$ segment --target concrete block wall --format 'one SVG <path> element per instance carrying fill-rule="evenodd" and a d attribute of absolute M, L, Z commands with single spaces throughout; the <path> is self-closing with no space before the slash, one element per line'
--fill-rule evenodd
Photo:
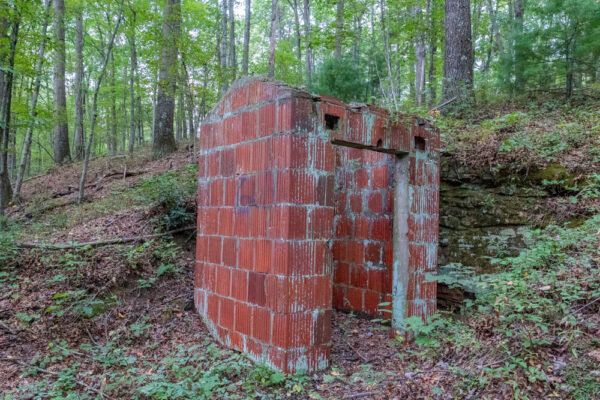
<path fill-rule="evenodd" d="M 398 319 L 413 315 L 425 317 L 435 312 L 435 285 L 425 281 L 426 273 L 435 270 L 439 176 L 438 133 L 414 118 L 393 121 L 385 110 L 363 105 L 348 106 L 328 97 L 316 97 L 278 82 L 255 78 L 238 80 L 204 121 L 199 134 L 198 227 L 194 298 L 196 307 L 215 337 L 221 342 L 275 368 L 291 373 L 303 370 L 309 372 L 328 367 L 331 339 L 331 308 L 334 301 L 336 306 L 376 314 L 378 301 L 392 298 Z M 406 197 L 406 212 L 402 218 L 403 234 L 394 230 L 394 192 Z M 407 186 L 399 192 L 394 178 L 400 158 L 411 165 L 402 172 Z M 338 234 L 338 222 L 347 217 L 352 217 L 353 225 L 349 235 Z M 367 187 L 360 178 L 345 182 L 352 165 L 358 165 L 359 175 L 367 175 Z M 340 283 L 340 264 L 349 263 L 349 280 Z M 341 254 L 338 250 L 342 242 L 354 249 Z M 404 283 L 389 287 L 400 273 Z M 356 198 L 359 190 L 362 196 L 359 208 Z"/>

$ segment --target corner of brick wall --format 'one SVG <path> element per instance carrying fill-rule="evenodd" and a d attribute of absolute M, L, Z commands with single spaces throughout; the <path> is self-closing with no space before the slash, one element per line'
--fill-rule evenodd
<path fill-rule="evenodd" d="M 197 259 L 195 274 L 195 304 L 213 333 L 221 342 L 277 369 L 291 373 L 302 370 L 311 372 L 328 366 L 331 336 L 331 262 L 327 243 L 333 228 L 333 210 L 334 158 L 332 146 L 325 137 L 315 135 L 313 127 L 312 100 L 298 96 L 293 90 L 275 83 L 255 79 L 238 83 L 215 108 L 201 128 L 199 170 Z"/>

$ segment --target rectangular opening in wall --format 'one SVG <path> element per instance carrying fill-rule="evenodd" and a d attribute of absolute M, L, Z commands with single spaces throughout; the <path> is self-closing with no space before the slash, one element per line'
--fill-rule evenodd
<path fill-rule="evenodd" d="M 422 137 L 415 136 L 414 139 L 415 150 L 422 151 L 426 150 L 425 149 L 426 143 L 424 138 Z"/>
<path fill-rule="evenodd" d="M 333 115 L 329 114 L 325 114 L 324 119 L 325 124 L 325 128 L 328 130 L 338 130 L 339 128 L 340 117 L 338 116 Z"/>

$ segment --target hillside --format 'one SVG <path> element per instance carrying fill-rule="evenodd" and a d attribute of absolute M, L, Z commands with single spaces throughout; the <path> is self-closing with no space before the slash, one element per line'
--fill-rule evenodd
<path fill-rule="evenodd" d="M 194 274 L 196 169 L 192 153 L 183 150 L 158 161 L 151 161 L 149 149 L 138 150 L 133 157 L 98 157 L 91 163 L 85 204 L 74 204 L 80 164 L 61 167 L 25 181 L 22 204 L 12 206 L 0 223 L 0 284 L 0 374 L 0 391 L 5 399 L 30 398 L 212 398 L 372 399 L 463 398 L 598 398 L 600 394 L 600 301 L 599 201 L 600 197 L 600 117 L 596 103 L 576 107 L 494 110 L 469 122 L 440 117 L 436 121 L 445 134 L 442 200 L 442 228 L 463 232 L 491 214 L 496 226 L 513 226 L 514 222 L 500 220 L 510 202 L 518 204 L 523 240 L 508 249 L 492 245 L 491 239 L 474 232 L 462 235 L 462 242 L 483 239 L 494 273 L 484 280 L 485 289 L 458 309 L 442 311 L 426 326 L 414 320 L 409 328 L 416 339 L 408 343 L 399 332 L 390 334 L 386 321 L 366 319 L 334 311 L 332 369 L 310 376 L 285 377 L 213 342 L 193 306 L 192 294 Z M 461 277 L 481 267 L 470 262 L 484 257 L 471 251 L 470 259 L 449 239 L 451 263 L 459 263 Z M 480 211 L 474 223 L 456 223 L 465 198 L 471 198 L 471 209 Z M 105 242 L 117 238 L 126 239 L 121 243 Z M 486 196 L 470 196 L 485 189 Z M 482 214 L 482 203 L 492 211 Z M 521 203 L 524 196 L 536 201 Z"/>

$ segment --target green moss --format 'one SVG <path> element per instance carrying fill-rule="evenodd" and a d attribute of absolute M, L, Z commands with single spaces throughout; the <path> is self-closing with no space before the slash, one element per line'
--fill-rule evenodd
<path fill-rule="evenodd" d="M 535 182 L 539 184 L 547 185 L 558 184 L 570 187 L 574 186 L 574 178 L 572 174 L 568 172 L 566 168 L 559 164 L 555 163 L 551 163 L 546 166 L 546 168 L 536 171 L 531 174 L 531 179 Z"/>

